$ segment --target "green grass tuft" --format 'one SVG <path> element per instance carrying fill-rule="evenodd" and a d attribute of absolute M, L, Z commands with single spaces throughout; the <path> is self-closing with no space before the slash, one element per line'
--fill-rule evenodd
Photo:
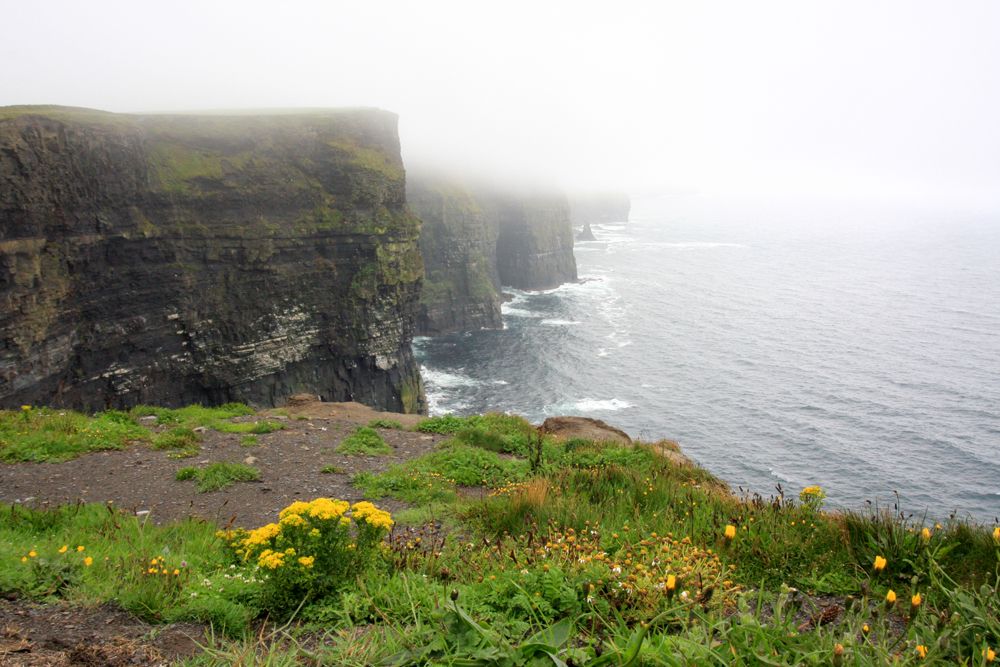
<path fill-rule="evenodd" d="M 348 454 L 379 455 L 392 453 L 393 449 L 381 437 L 373 428 L 367 427 L 358 427 L 354 433 L 345 438 L 337 448 L 337 453 Z"/>
<path fill-rule="evenodd" d="M 244 464 L 225 462 L 216 462 L 200 468 L 192 466 L 182 468 L 177 471 L 175 478 L 180 481 L 194 480 L 198 481 L 197 488 L 198 492 L 209 492 L 223 489 L 237 482 L 259 481 L 261 477 L 259 469 Z"/>

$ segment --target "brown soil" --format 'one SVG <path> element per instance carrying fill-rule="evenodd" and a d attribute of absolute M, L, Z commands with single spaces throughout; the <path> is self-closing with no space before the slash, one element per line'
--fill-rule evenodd
<path fill-rule="evenodd" d="M 0 664 L 6 667 L 47 666 L 76 666 L 113 667 L 129 665 L 166 665 L 174 661 L 197 654 L 205 640 L 205 627 L 195 624 L 176 624 L 155 628 L 110 605 L 85 607 L 56 604 L 43 605 L 22 601 L 0 601 Z"/>
<path fill-rule="evenodd" d="M 341 455 L 334 450 L 359 425 L 379 416 L 414 423 L 414 416 L 375 412 L 356 404 L 314 404 L 287 408 L 289 417 L 270 412 L 270 419 L 281 419 L 286 429 L 257 436 L 256 446 L 241 446 L 243 435 L 205 431 L 200 453 L 188 459 L 170 458 L 171 452 L 136 446 L 124 450 L 93 453 L 62 463 L 0 465 L 0 502 L 45 507 L 77 502 L 108 502 L 135 512 L 147 513 L 151 521 L 162 522 L 194 516 L 225 525 L 252 527 L 274 520 L 279 510 L 296 500 L 323 496 L 355 501 L 364 498 L 350 482 L 353 475 L 362 471 L 380 472 L 393 464 L 423 455 L 446 436 L 379 428 L 380 435 L 395 451 L 383 456 Z M 238 483 L 220 491 L 199 493 L 194 482 L 174 480 L 178 468 L 202 465 L 216 461 L 249 462 L 261 471 L 261 482 Z M 378 504 L 394 512 L 405 505 L 382 499 Z M 333 465 L 341 472 L 321 473 L 322 468 Z M 232 421 L 253 421 L 261 418 L 254 416 Z"/>

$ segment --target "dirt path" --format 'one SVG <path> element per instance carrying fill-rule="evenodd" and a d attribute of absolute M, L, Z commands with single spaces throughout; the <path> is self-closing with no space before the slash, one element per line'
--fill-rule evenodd
<path fill-rule="evenodd" d="M 161 522 L 193 516 L 235 526 L 252 527 L 274 520 L 279 510 L 295 500 L 324 496 L 356 501 L 364 498 L 349 482 L 360 471 L 381 471 L 395 463 L 420 456 L 433 448 L 444 436 L 380 428 L 379 433 L 394 450 L 384 457 L 336 454 L 336 446 L 359 425 L 381 415 L 399 420 L 407 415 L 385 415 L 360 406 L 337 404 L 315 404 L 302 409 L 288 408 L 288 416 L 271 416 L 282 420 L 286 429 L 257 436 L 256 446 L 241 446 L 241 435 L 206 431 L 199 455 L 184 459 L 169 458 L 169 453 L 138 445 L 125 450 L 92 453 L 64 463 L 0 464 L 0 502 L 46 507 L 75 502 L 109 502 L 135 512 L 148 512 L 151 520 Z M 217 492 L 198 493 L 192 481 L 175 481 L 176 470 L 186 466 L 200 466 L 215 461 L 246 462 L 261 470 L 261 482 L 239 483 Z M 396 512 L 404 504 L 382 499 L 379 505 Z M 332 465 L 342 472 L 322 474 L 321 469 Z"/>

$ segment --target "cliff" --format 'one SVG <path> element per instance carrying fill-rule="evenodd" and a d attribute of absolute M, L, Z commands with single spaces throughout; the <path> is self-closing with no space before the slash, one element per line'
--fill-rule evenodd
<path fill-rule="evenodd" d="M 573 232 L 566 198 L 563 194 L 533 193 L 512 197 L 499 197 L 494 200 L 499 226 L 497 245 L 497 267 L 502 283 L 519 289 L 549 289 L 578 278 L 573 248 Z"/>
<path fill-rule="evenodd" d="M 579 226 L 616 222 L 627 222 L 630 211 L 630 199 L 628 195 L 621 193 L 605 193 L 601 194 L 574 195 L 569 198 L 570 216 L 573 226 Z"/>
<path fill-rule="evenodd" d="M 419 223 L 405 207 L 405 182 L 394 115 L 373 109 L 253 116 L 135 116 L 53 107 L 0 107 L 0 405 L 39 404 L 94 408 L 150 403 L 169 405 L 236 400 L 270 406 L 297 392 L 315 393 L 327 400 L 354 400 L 383 409 L 412 412 L 424 410 L 422 384 L 410 347 L 422 271 L 417 241 Z"/>
<path fill-rule="evenodd" d="M 481 183 L 469 183 L 458 177 L 436 173 L 411 171 L 407 184 L 407 200 L 415 214 L 423 221 L 420 243 L 425 269 L 425 277 L 417 321 L 417 332 L 423 336 L 485 328 L 501 328 L 501 284 L 521 289 L 546 289 L 576 279 L 576 266 L 573 254 L 573 236 L 565 197 L 559 193 L 525 193 Z"/>
<path fill-rule="evenodd" d="M 411 175 L 407 182 L 407 200 L 412 210 L 422 221 L 420 244 L 425 273 L 417 319 L 417 332 L 423 335 L 436 335 L 450 332 L 501 327 L 500 296 L 500 281 L 496 263 L 498 228 L 496 219 L 488 215 L 474 195 L 458 182 Z"/>

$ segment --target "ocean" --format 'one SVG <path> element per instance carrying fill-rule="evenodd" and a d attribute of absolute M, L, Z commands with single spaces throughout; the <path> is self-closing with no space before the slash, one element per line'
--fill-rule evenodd
<path fill-rule="evenodd" d="M 892 508 L 898 498 L 901 512 L 938 519 L 952 515 L 990 523 L 1000 516 L 1000 216 L 984 214 L 825 205 L 793 206 L 713 200 L 691 196 L 634 201 L 629 222 L 593 226 L 597 240 L 575 246 L 580 282 L 541 292 L 506 291 L 514 296 L 503 308 L 505 328 L 415 340 L 414 348 L 422 367 L 432 414 L 508 411 L 538 422 L 551 415 L 577 414 L 599 418 L 643 440 L 677 440 L 685 453 L 733 487 L 769 496 L 780 486 L 787 496 L 818 483 L 828 494 L 827 507 L 862 509 L 866 501 Z"/>

